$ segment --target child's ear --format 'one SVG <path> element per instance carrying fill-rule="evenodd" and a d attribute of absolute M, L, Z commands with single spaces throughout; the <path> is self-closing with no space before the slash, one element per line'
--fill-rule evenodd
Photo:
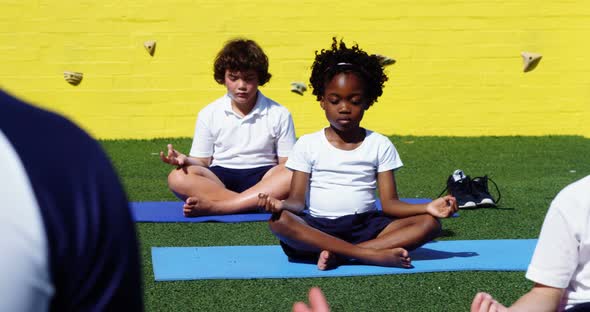
<path fill-rule="evenodd" d="M 325 110 L 325 99 L 322 97 L 320 100 L 320 107 Z"/>

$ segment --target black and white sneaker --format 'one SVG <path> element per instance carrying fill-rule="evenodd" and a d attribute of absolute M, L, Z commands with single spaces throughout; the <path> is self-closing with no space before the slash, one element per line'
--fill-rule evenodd
<path fill-rule="evenodd" d="M 501 197 L 499 190 L 496 184 L 493 180 L 489 179 L 487 175 L 481 177 L 476 177 L 471 180 L 473 195 L 477 207 L 496 207 Z M 495 200 L 489 191 L 488 186 L 488 181 L 490 181 L 495 185 L 498 195 L 497 201 Z"/>
<path fill-rule="evenodd" d="M 476 200 L 473 195 L 472 188 L 472 182 L 469 176 L 466 176 L 462 170 L 457 169 L 448 177 L 447 182 L 447 188 L 448 192 L 456 198 L 457 202 L 458 208 L 475 208 L 477 205 Z"/>

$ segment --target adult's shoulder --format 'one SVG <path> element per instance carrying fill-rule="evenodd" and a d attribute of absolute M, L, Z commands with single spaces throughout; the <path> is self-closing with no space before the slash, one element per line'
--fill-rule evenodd
<path fill-rule="evenodd" d="M 2 129 L 13 144 L 19 153 L 30 154 L 39 154 L 39 151 L 53 151 L 53 153 L 67 152 L 73 150 L 79 151 L 82 146 L 86 147 L 98 145 L 87 133 L 74 123 L 58 114 L 23 102 L 7 94 L 0 92 L 0 124 Z M 70 149 L 65 149 L 62 147 L 70 147 Z"/>
<path fill-rule="evenodd" d="M 85 131 L 76 124 L 63 116 L 21 101 L 8 95 L 0 93 L 0 126 L 21 160 L 27 173 L 36 194 L 68 194 L 62 190 L 74 186 L 81 188 L 85 186 L 81 181 L 93 184 L 97 176 L 105 177 L 107 184 L 115 184 L 118 180 L 114 173 L 110 162 L 103 150 L 102 146 Z M 55 179 L 59 176 L 59 184 Z M 73 192 L 71 188 L 68 192 Z"/>
<path fill-rule="evenodd" d="M 0 90 L 0 112 L 3 112 L 0 116 L 3 122 L 1 123 L 2 129 L 6 129 L 11 130 L 11 127 L 16 124 L 20 124 L 21 130 L 27 130 L 22 132 L 31 132 L 29 130 L 35 130 L 36 127 L 42 127 L 47 124 L 51 127 L 58 125 L 70 127 L 73 125 L 70 121 L 57 114 L 32 105 L 24 102 Z M 26 119 L 17 120 L 22 117 L 26 117 Z M 44 121 L 41 123 L 37 122 L 40 120 Z M 26 122 L 26 126 L 22 123 Z"/>

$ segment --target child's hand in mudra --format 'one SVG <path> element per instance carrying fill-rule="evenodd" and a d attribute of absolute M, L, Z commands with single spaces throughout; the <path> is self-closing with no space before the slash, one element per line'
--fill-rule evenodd
<path fill-rule="evenodd" d="M 187 165 L 187 156 L 179 152 L 173 148 L 172 144 L 168 144 L 167 147 L 167 153 L 165 153 L 161 151 L 160 153 L 160 157 L 162 161 L 171 165 L 177 166 L 180 167 Z"/>
<path fill-rule="evenodd" d="M 258 199 L 257 206 L 264 208 L 267 212 L 273 213 L 277 213 L 281 211 L 283 208 L 283 201 L 272 197 L 265 193 L 259 193 L 258 195 Z"/>
<path fill-rule="evenodd" d="M 452 195 L 448 195 L 437 199 L 427 204 L 426 211 L 431 215 L 438 218 L 446 218 L 452 216 L 458 209 L 455 197 L 451 196 Z"/>

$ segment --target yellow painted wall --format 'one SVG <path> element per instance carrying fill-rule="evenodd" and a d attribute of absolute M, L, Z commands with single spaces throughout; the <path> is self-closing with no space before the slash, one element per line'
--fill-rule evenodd
<path fill-rule="evenodd" d="M 590 42 L 590 6 L 586 0 L 558 1 L 521 0 L 510 1 L 358 0 L 273 1 L 251 0 L 202 1 L 170 0 L 114 1 L 0 0 L 0 86 L 11 93 L 71 117 L 98 138 L 140 138 L 192 136 L 196 114 L 205 105 L 223 94 L 224 88 L 213 81 L 212 60 L 226 40 L 238 36 L 250 37 L 260 43 L 269 56 L 273 78 L 262 90 L 268 96 L 287 106 L 293 114 L 298 136 L 314 131 L 327 124 L 318 105 L 309 90 L 303 97 L 289 91 L 291 81 L 307 81 L 315 50 L 329 47 L 332 35 L 342 37 L 349 43 L 356 42 L 368 52 L 387 55 L 398 61 L 387 69 L 390 76 L 384 94 L 365 116 L 364 126 L 385 134 L 473 136 L 478 135 L 526 135 L 569 134 L 590 137 Z M 520 51 L 543 53 L 543 58 L 535 71 L 523 73 Z M 63 71 L 82 71 L 85 77 L 79 86 L 71 86 L 63 80 Z M 152 58 L 142 46 L 145 40 L 157 40 L 156 54 Z"/>

